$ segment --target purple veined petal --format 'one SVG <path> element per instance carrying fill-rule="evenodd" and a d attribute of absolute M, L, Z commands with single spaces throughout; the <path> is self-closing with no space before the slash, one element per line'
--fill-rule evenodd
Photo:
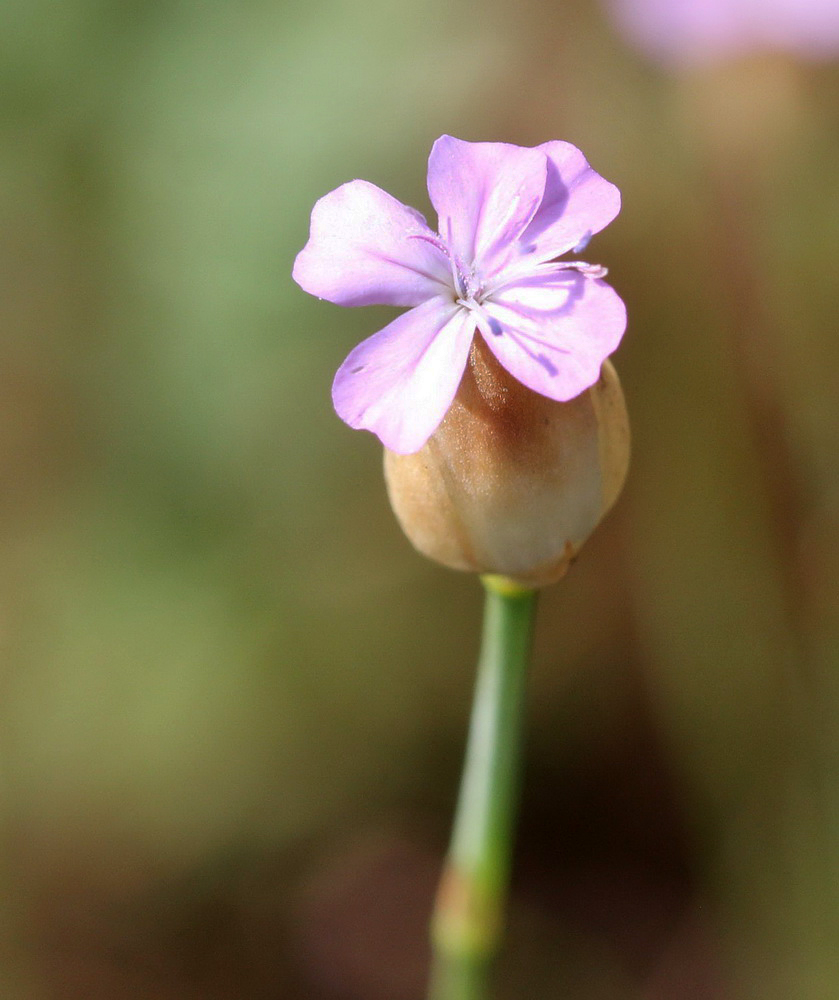
<path fill-rule="evenodd" d="M 370 430 L 392 451 L 405 455 L 418 451 L 441 422 L 455 395 L 465 367 L 475 328 L 474 317 L 466 310 L 441 296 L 403 314 L 354 349 L 338 370 L 333 385 L 333 402 L 338 415 L 353 428 Z"/>
<path fill-rule="evenodd" d="M 422 215 L 367 181 L 355 180 L 341 186 L 320 199 L 313 208 L 309 241 L 297 257 L 293 271 L 294 280 L 309 293 L 343 306 L 382 304 L 398 306 L 415 306 L 451 286 L 450 264 L 444 254 L 427 240 L 435 238 Z"/>
<path fill-rule="evenodd" d="M 482 305 L 490 323 L 481 325 L 481 332 L 492 352 L 507 371 L 533 391 L 559 401 L 571 400 L 596 382 L 603 362 L 617 348 L 626 327 L 626 309 L 619 295 L 603 281 L 572 271 L 562 271 L 552 275 L 528 279 L 506 289 Z"/>
<path fill-rule="evenodd" d="M 547 166 L 545 154 L 541 150 L 502 143 L 471 143 L 445 135 L 435 142 L 429 158 L 428 187 L 430 198 L 439 218 L 439 231 L 463 264 L 469 266 L 475 261 L 484 275 L 492 272 L 493 261 L 498 257 L 503 258 L 529 222 L 541 202 L 544 191 Z"/>
<path fill-rule="evenodd" d="M 548 157 L 546 184 L 540 206 L 519 240 L 520 253 L 530 256 L 534 263 L 548 261 L 574 248 L 608 225 L 620 212 L 621 198 L 618 188 L 592 169 L 579 149 L 569 143 L 556 140 L 537 147 Z"/>

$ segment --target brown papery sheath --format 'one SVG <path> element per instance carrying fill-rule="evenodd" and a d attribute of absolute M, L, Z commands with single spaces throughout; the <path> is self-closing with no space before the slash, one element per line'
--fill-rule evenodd
<path fill-rule="evenodd" d="M 582 545 L 618 497 L 628 470 L 630 447 L 629 423 L 621 386 L 613 366 L 606 360 L 597 383 L 570 402 L 556 402 L 527 389 L 502 368 L 479 334 L 473 342 L 466 370 L 453 404 L 439 427 L 419 452 L 404 456 L 385 450 L 384 467 L 389 498 L 399 523 L 414 546 L 426 556 L 454 569 L 503 575 L 529 587 L 540 587 L 562 578 Z"/>

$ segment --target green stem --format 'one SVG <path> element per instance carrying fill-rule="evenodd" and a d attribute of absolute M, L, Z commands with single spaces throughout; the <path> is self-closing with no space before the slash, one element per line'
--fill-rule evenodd
<path fill-rule="evenodd" d="M 465 761 L 451 844 L 441 880 L 432 925 L 433 962 L 429 1000 L 484 1000 L 488 995 L 489 970 L 500 945 L 512 854 L 512 837 L 517 808 L 525 685 L 537 593 L 502 577 L 485 576 L 486 601 L 482 644 Z"/>

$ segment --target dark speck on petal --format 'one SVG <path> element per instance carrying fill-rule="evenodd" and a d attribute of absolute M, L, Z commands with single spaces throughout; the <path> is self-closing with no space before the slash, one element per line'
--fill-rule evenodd
<path fill-rule="evenodd" d="M 503 336 L 503 329 L 499 321 L 493 317 L 489 317 L 489 328 L 492 334 L 496 336 Z"/>
<path fill-rule="evenodd" d="M 357 374 L 361 372 L 365 369 L 365 365 L 362 364 L 355 367 L 350 370 L 350 374 Z"/>

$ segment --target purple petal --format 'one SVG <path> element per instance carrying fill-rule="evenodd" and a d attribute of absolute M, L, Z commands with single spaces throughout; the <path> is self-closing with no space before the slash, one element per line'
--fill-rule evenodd
<path fill-rule="evenodd" d="M 484 276 L 491 273 L 493 260 L 505 257 L 511 243 L 515 241 L 530 221 L 543 196 L 547 166 L 545 153 L 539 149 L 500 143 L 471 143 L 445 135 L 435 142 L 429 158 L 428 175 L 429 195 L 439 217 L 439 231 L 463 264 L 482 263 Z"/>
<path fill-rule="evenodd" d="M 532 390 L 555 400 L 564 401 L 574 398 L 597 381 L 602 363 L 617 348 L 626 326 L 625 305 L 615 291 L 603 281 L 591 278 L 574 271 L 562 271 L 557 274 L 521 281 L 483 304 L 490 321 L 488 329 L 481 328 L 482 335 L 500 363 L 517 379 Z"/>
<path fill-rule="evenodd" d="M 699 63 L 728 55 L 741 48 L 749 48 L 748 14 L 744 17 L 744 5 L 732 0 L 706 0 L 702 3 L 684 2 L 677 0 L 633 0 L 626 2 L 615 1 L 611 5 L 619 25 L 636 45 L 664 61 Z M 807 6 L 799 0 L 795 0 L 796 5 Z"/>
<path fill-rule="evenodd" d="M 474 316 L 445 298 L 437 297 L 403 314 L 352 351 L 337 372 L 333 385 L 333 402 L 338 415 L 353 428 L 372 430 L 390 450 L 404 455 L 418 451 L 441 422 L 455 395 L 465 367 L 475 328 Z"/>
<path fill-rule="evenodd" d="M 619 190 L 590 167 L 580 150 L 571 144 L 563 141 L 552 141 L 537 147 L 548 156 L 547 177 L 543 198 L 538 210 L 520 238 L 520 251 L 532 255 L 533 263 L 550 260 L 574 248 L 608 225 L 619 213 L 621 201 Z"/>
<path fill-rule="evenodd" d="M 674 66 L 710 63 L 752 50 L 775 49 L 790 51 L 812 58 L 825 58 L 839 51 L 839 6 L 835 0 L 704 0 L 700 3 L 695 0 L 609 0 L 616 22 L 631 42 L 650 55 Z"/>
<path fill-rule="evenodd" d="M 294 280 L 307 292 L 340 305 L 355 306 L 376 304 L 414 306 L 440 293 L 451 284 L 449 262 L 440 250 L 426 240 L 435 238 L 422 215 L 367 181 L 355 180 L 343 185 L 320 199 L 313 208 L 309 241 L 297 257 L 293 271 Z"/>

